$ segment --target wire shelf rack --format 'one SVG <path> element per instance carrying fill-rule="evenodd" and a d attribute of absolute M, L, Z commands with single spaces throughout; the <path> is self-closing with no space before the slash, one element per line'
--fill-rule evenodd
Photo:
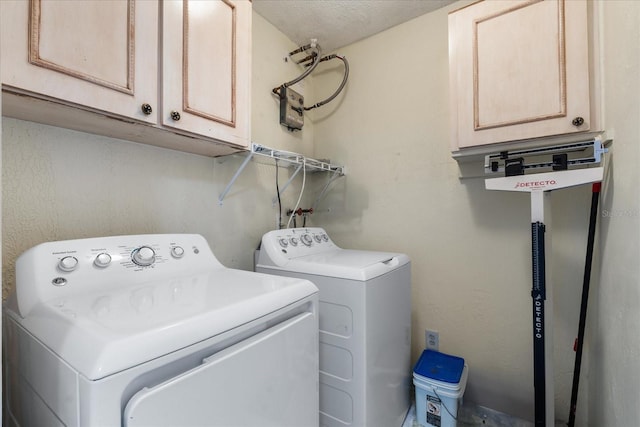
<path fill-rule="evenodd" d="M 276 161 L 281 161 L 286 162 L 297 169 L 281 189 L 280 194 L 284 191 L 293 180 L 300 170 L 304 167 L 306 172 L 328 172 L 332 174 L 331 182 L 336 178 L 346 175 L 344 166 L 335 165 L 321 160 L 310 158 L 298 153 L 271 148 L 257 143 L 252 143 L 251 148 L 243 162 L 238 169 L 218 198 L 219 205 L 222 205 L 224 199 L 242 172 L 250 161 L 255 158 L 270 159 L 277 163 Z"/>

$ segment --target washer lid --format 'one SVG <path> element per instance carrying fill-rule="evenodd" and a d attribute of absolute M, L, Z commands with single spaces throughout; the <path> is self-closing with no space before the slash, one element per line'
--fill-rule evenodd
<path fill-rule="evenodd" d="M 308 274 L 356 280 L 361 281 L 366 281 L 387 273 L 409 263 L 409 257 L 404 254 L 370 251 L 352 250 L 336 248 L 329 251 L 290 259 L 283 265 L 276 266 L 272 265 L 258 265 L 259 267 Z"/>
<path fill-rule="evenodd" d="M 109 292 L 95 293 L 51 300 L 40 303 L 24 319 L 8 304 L 7 311 L 13 318 L 60 357 L 90 380 L 96 380 L 212 337 L 271 313 L 317 292 L 317 288 L 307 280 L 283 277 L 230 269 L 224 267 L 188 277 L 170 278 L 163 281 L 133 286 L 121 286 Z"/>

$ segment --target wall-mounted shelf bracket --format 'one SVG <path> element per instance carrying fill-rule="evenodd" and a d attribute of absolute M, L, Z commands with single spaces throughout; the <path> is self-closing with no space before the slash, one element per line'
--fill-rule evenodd
<path fill-rule="evenodd" d="M 231 188 L 246 166 L 252 158 L 254 154 L 253 152 L 250 152 L 245 159 L 232 178 L 218 198 L 219 205 L 222 205 L 224 198 L 230 190 Z"/>
<path fill-rule="evenodd" d="M 279 190 L 280 194 L 282 194 L 293 180 L 303 168 L 303 164 L 299 164 L 296 169 L 284 185 Z M 272 203 L 274 206 L 277 201 L 278 201 L 278 197 L 277 196 L 272 199 Z"/>
<path fill-rule="evenodd" d="M 224 199 L 237 179 L 250 161 L 258 156 L 262 158 L 272 159 L 276 164 L 282 161 L 287 163 L 291 166 L 296 167 L 295 171 L 289 179 L 281 189 L 280 194 L 284 191 L 303 167 L 309 172 L 332 172 L 336 178 L 344 175 L 344 167 L 332 164 L 327 162 L 306 157 L 297 153 L 273 149 L 256 143 L 252 143 L 251 149 L 242 163 L 223 191 L 219 194 L 218 201 L 221 206 Z M 328 184 L 322 192 L 323 195 L 326 190 Z"/>
<path fill-rule="evenodd" d="M 320 193 L 314 202 L 311 209 L 315 210 L 318 204 L 325 194 L 329 188 L 330 184 L 334 182 L 337 178 L 341 177 L 343 175 L 336 172 L 334 172 L 328 180 Z"/>

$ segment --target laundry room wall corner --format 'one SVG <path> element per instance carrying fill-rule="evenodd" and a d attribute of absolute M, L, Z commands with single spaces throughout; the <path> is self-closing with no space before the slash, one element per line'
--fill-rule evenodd
<path fill-rule="evenodd" d="M 2 241 L 3 299 L 7 296 L 15 281 L 14 264 L 19 254 L 38 243 L 76 238 L 153 233 L 199 233 L 206 238 L 219 260 L 228 267 L 252 270 L 254 251 L 264 233 L 275 228 L 278 208 L 274 202 L 276 169 L 273 162 L 265 163 L 252 161 L 242 173 L 220 205 L 217 199 L 244 159 L 243 153 L 216 159 L 4 117 L 2 121 L 2 160 L 3 208 Z M 309 123 L 301 132 L 291 133 L 278 123 L 278 104 L 270 89 L 299 72 L 298 67 L 283 60 L 286 53 L 298 47 L 264 19 L 254 13 L 253 43 L 252 122 L 253 140 L 261 144 L 298 152 L 308 156 L 312 155 L 313 123 Z M 282 195 L 284 223 L 286 209 L 294 206 L 302 185 L 299 175 Z M 279 167 L 280 185 L 291 177 L 291 168 Z M 314 200 L 311 191 L 305 191 L 301 204 L 306 207 Z"/>
<path fill-rule="evenodd" d="M 609 173 L 603 185 L 599 213 L 599 274 L 595 276 L 590 295 L 586 344 L 590 347 L 587 370 L 580 381 L 588 384 L 586 392 L 589 405 L 589 426 L 624 426 L 637 424 L 640 414 L 637 397 L 640 393 L 640 368 L 637 361 L 640 357 L 640 265 L 640 201 L 638 194 L 640 179 L 638 168 L 640 161 L 640 49 L 640 2 L 630 1 L 599 2 L 602 12 L 602 46 L 604 54 L 602 59 L 604 94 L 604 117 L 607 128 L 615 132 Z"/>
<path fill-rule="evenodd" d="M 340 49 L 352 64 L 347 95 L 331 114 L 315 122 L 315 150 L 348 165 L 348 178 L 329 193 L 317 218 L 338 245 L 350 248 L 406 252 L 412 260 L 412 353 L 414 362 L 424 347 L 424 329 L 439 330 L 440 350 L 464 357 L 470 369 L 465 399 L 523 419 L 533 419 L 533 376 L 530 314 L 531 268 L 529 198 L 487 193 L 481 180 L 459 179 L 459 168 L 450 151 L 448 74 L 448 13 L 469 3 L 459 2 Z M 606 125 L 615 128 L 612 177 L 616 184 L 604 197 L 602 206 L 611 216 L 601 219 L 602 271 L 594 281 L 602 290 L 592 292 L 596 328 L 589 334 L 588 367 L 579 402 L 599 402 L 603 405 L 578 404 L 578 420 L 589 425 L 627 425 L 639 418 L 637 405 L 630 400 L 640 392 L 639 369 L 631 363 L 640 345 L 637 331 L 638 281 L 638 240 L 639 230 L 637 190 L 638 128 L 638 88 L 639 81 L 637 44 L 621 40 L 638 40 L 638 5 L 634 1 L 603 2 L 605 31 L 603 35 Z M 554 247 L 553 277 L 557 277 L 555 308 L 558 320 L 554 343 L 556 363 L 556 419 L 566 419 L 569 412 L 573 336 L 577 328 L 588 211 L 589 187 L 553 193 Z M 315 90 L 328 92 L 334 83 L 318 75 Z M 620 405 L 627 409 L 624 415 L 615 409 Z M 612 384 L 624 392 L 613 393 Z M 617 424 L 609 421 L 615 412 Z"/>
<path fill-rule="evenodd" d="M 3 180 L 1 179 L 2 175 L 2 122 L 0 119 L 0 196 L 2 193 L 2 186 Z M 2 398 L 4 391 L 4 386 L 0 386 L 0 412 L 1 416 L 0 420 L 4 423 L 4 405 L 3 407 L 4 399 Z M 3 361 L 0 365 L 0 385 L 5 383 L 2 381 L 4 369 Z M 0 197 L 0 231 L 2 228 L 2 197 Z M 0 91 L 0 117 L 2 117 L 2 94 Z M 0 268 L 0 283 L 4 283 L 3 278 L 2 280 L 4 268 Z M 2 320 L 3 316 L 0 316 L 0 331 L 2 331 Z M 0 245 L 0 261 L 2 258 L 2 245 Z M 3 344 L 3 340 L 0 340 L 0 350 L 2 350 Z M 0 81 L 2 81 L 2 76 L 0 71 Z"/>

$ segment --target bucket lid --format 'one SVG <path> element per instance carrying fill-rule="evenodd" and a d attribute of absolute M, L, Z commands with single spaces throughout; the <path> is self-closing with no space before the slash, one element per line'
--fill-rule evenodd
<path fill-rule="evenodd" d="M 459 357 L 431 350 L 424 350 L 414 369 L 414 373 L 435 380 L 450 383 L 459 383 L 464 367 L 464 359 Z"/>

